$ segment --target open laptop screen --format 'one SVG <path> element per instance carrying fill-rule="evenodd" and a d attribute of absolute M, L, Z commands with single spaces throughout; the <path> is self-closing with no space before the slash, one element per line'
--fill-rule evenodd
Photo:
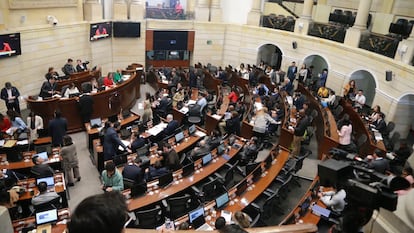
<path fill-rule="evenodd" d="M 45 224 L 57 222 L 58 218 L 58 214 L 57 209 L 50 209 L 52 210 L 41 211 L 43 212 L 38 212 L 37 211 L 35 221 L 36 219 L 36 225 L 40 225 Z"/>
<path fill-rule="evenodd" d="M 229 197 L 227 192 L 224 193 L 215 199 L 216 204 L 216 208 L 219 209 L 223 208 L 229 201 Z"/>
<path fill-rule="evenodd" d="M 54 186 L 55 182 L 54 183 L 54 178 L 52 175 L 51 177 L 37 178 L 36 182 L 37 186 L 40 182 L 46 182 L 46 183 L 48 187 L 53 186 Z"/>
<path fill-rule="evenodd" d="M 90 126 L 93 127 L 100 127 L 102 123 L 102 122 L 101 118 L 93 118 L 95 119 L 91 119 L 90 122 Z"/>
<path fill-rule="evenodd" d="M 196 131 L 196 127 L 193 123 L 193 125 L 191 125 L 188 129 L 190 135 L 194 133 Z"/>
<path fill-rule="evenodd" d="M 195 221 L 194 220 L 202 216 L 204 216 L 204 206 L 201 206 L 197 208 L 196 209 L 189 212 L 188 215 L 190 224 L 191 224 Z"/>
<path fill-rule="evenodd" d="M 206 154 L 206 155 L 202 157 L 202 162 L 203 166 L 207 165 L 212 159 L 212 155 L 213 154 L 210 153 Z"/>
<path fill-rule="evenodd" d="M 184 134 L 182 131 L 180 132 L 175 135 L 175 139 L 176 143 L 177 143 L 183 140 L 184 138 Z"/>

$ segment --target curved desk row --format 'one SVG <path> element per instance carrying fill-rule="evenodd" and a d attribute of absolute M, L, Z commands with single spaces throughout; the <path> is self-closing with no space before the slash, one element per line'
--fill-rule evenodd
<path fill-rule="evenodd" d="M 141 71 L 139 71 L 134 75 L 133 75 L 127 80 L 113 88 L 90 95 L 93 97 L 93 113 L 91 118 L 106 118 L 118 114 L 123 109 L 130 109 L 135 103 L 140 96 L 140 81 Z M 80 115 L 79 112 L 78 98 L 54 98 L 40 101 L 27 99 L 27 107 L 36 114 L 42 117 L 45 124 L 47 124 L 53 118 L 55 110 L 59 109 L 62 113 L 62 116 L 66 118 L 68 122 L 68 127 L 67 131 L 70 133 L 80 131 L 84 129 L 84 124 Z"/>
<path fill-rule="evenodd" d="M 74 83 L 76 87 L 80 90 L 82 90 L 81 87 L 82 83 L 87 82 L 88 82 L 93 78 L 94 78 L 98 79 L 101 75 L 101 73 L 100 72 L 95 70 L 96 71 L 87 71 L 79 72 L 71 74 L 69 79 L 60 80 L 56 82 L 58 91 L 59 90 L 61 90 L 63 86 L 69 85 L 72 83 Z"/>

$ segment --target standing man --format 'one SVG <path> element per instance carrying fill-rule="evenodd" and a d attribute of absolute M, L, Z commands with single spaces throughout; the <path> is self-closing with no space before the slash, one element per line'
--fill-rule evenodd
<path fill-rule="evenodd" d="M 10 82 L 7 82 L 6 81 L 5 86 L 1 91 L 1 100 L 2 98 L 5 102 L 6 106 L 8 110 L 15 110 L 16 112 L 20 114 L 20 110 L 18 98 L 20 95 L 20 94 L 17 88 L 13 86 L 12 86 Z"/>
<path fill-rule="evenodd" d="M 51 97 L 55 94 L 59 94 L 60 92 L 56 90 L 57 88 L 56 79 L 54 78 L 50 78 L 42 84 L 41 90 L 39 96 L 43 98 L 47 98 Z"/>
<path fill-rule="evenodd" d="M 291 153 L 291 157 L 296 157 L 300 155 L 301 145 L 301 141 L 303 140 L 303 136 L 309 124 L 307 115 L 305 114 L 305 110 L 303 109 L 302 108 L 299 112 L 299 116 L 300 118 L 296 126 L 297 127 L 289 127 L 289 131 L 294 134 L 293 141 L 293 148 Z"/>
<path fill-rule="evenodd" d="M 320 86 L 325 86 L 326 84 L 328 74 L 328 70 L 325 68 L 324 70 L 323 68 L 322 75 L 321 73 L 319 78 L 320 78 L 319 82 L 320 80 L 319 86 L 322 87 Z"/>
<path fill-rule="evenodd" d="M 91 116 L 93 112 L 93 99 L 91 95 L 90 96 L 91 86 L 89 85 L 85 86 L 82 86 L 82 91 L 83 93 L 79 98 L 78 102 L 80 114 L 83 121 L 83 123 L 85 123 L 90 122 Z"/>
<path fill-rule="evenodd" d="M 50 120 L 49 125 L 49 134 L 52 138 L 52 145 L 55 147 L 62 146 L 63 144 L 63 138 L 66 134 L 67 128 L 67 120 L 61 116 L 61 114 L 60 110 L 56 110 L 54 116 L 55 114 L 55 119 Z"/>
<path fill-rule="evenodd" d="M 297 72 L 297 67 L 295 61 L 294 61 L 290 64 L 292 65 L 288 67 L 287 76 L 291 82 L 292 84 L 296 76 Z"/>
<path fill-rule="evenodd" d="M 120 139 L 118 135 L 117 130 L 120 129 L 120 123 L 116 122 L 112 125 L 113 124 L 109 121 L 105 121 L 105 126 L 106 130 L 104 136 L 103 147 L 104 161 L 111 160 L 112 160 L 114 156 L 116 156 L 119 145 L 129 152 L 131 152 L 131 150 L 124 145 Z"/>

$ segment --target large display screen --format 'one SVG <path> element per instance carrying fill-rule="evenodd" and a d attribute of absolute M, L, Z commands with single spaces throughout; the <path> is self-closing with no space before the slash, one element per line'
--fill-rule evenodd
<path fill-rule="evenodd" d="M 13 34 L 8 34 L 0 35 L 0 58 L 7 57 L 15 56 L 17 55 L 21 55 L 20 33 L 11 33 Z"/>
<path fill-rule="evenodd" d="M 131 38 L 140 37 L 140 32 L 141 28 L 140 26 L 140 22 L 113 22 L 113 35 L 114 37 L 118 37 Z"/>
<path fill-rule="evenodd" d="M 112 23 L 110 22 L 104 22 L 100 23 L 90 24 L 90 41 L 95 41 L 111 37 L 112 31 Z"/>

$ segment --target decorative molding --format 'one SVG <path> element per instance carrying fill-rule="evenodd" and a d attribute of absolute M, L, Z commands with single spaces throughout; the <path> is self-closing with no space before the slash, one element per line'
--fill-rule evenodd
<path fill-rule="evenodd" d="M 20 9 L 41 8 L 46 8 L 65 7 L 77 7 L 78 3 L 78 0 L 9 0 L 9 8 L 12 9 Z"/>

